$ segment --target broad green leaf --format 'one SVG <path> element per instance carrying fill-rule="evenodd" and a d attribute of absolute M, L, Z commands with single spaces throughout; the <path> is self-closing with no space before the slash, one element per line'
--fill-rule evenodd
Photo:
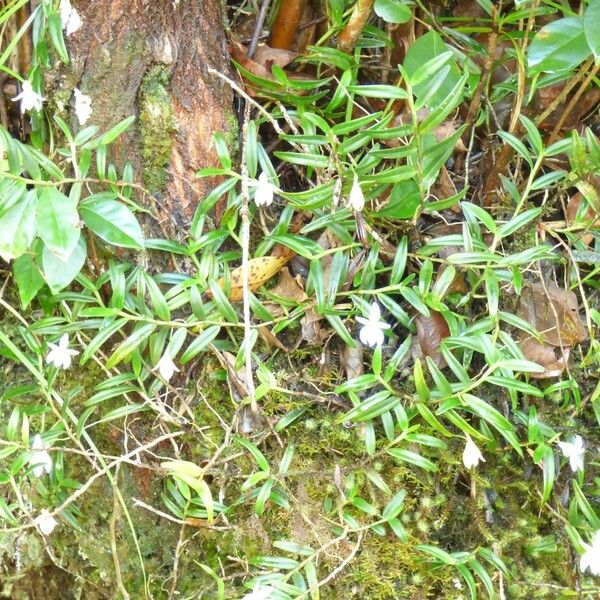
<path fill-rule="evenodd" d="M 446 53 L 451 49 L 448 46 L 437 32 L 432 30 L 427 33 L 417 38 L 415 42 L 411 45 L 406 55 L 403 66 L 407 73 L 411 77 L 428 61 Z M 434 110 L 450 93 L 461 77 L 460 71 L 457 66 L 454 60 L 450 59 L 449 63 L 450 69 L 444 81 L 433 96 L 429 100 L 427 105 Z M 414 92 L 417 97 L 424 95 L 428 87 L 428 83 L 427 78 L 414 86 Z"/>
<path fill-rule="evenodd" d="M 576 67 L 584 61 L 590 53 L 590 47 L 586 39 L 582 17 L 567 17 L 552 22 L 541 29 L 534 38 L 528 48 L 528 68 L 532 74 L 543 72 L 555 73 L 570 70 Z"/>
<path fill-rule="evenodd" d="M 76 204 L 73 200 L 53 187 L 44 187 L 39 192 L 36 213 L 36 222 L 38 233 L 47 248 L 61 259 L 66 261 L 70 256 L 75 248 L 81 235 L 79 224 L 79 217 L 77 213 Z"/>
<path fill-rule="evenodd" d="M 27 254 L 24 254 L 15 260 L 13 267 L 14 276 L 23 308 L 26 308 L 37 293 L 43 286 L 45 282 L 37 266 L 31 257 Z"/>
<path fill-rule="evenodd" d="M 421 198 L 417 184 L 411 180 L 394 184 L 388 201 L 383 208 L 378 210 L 373 216 L 404 220 L 413 218 L 417 210 L 421 203 Z"/>
<path fill-rule="evenodd" d="M 54 295 L 70 284 L 80 272 L 85 262 L 87 255 L 87 246 L 83 235 L 80 235 L 80 239 L 75 247 L 67 258 L 63 260 L 51 251 L 44 245 L 42 252 L 42 268 L 45 280 Z"/>
<path fill-rule="evenodd" d="M 356 406 L 344 415 L 343 420 L 349 420 L 358 422 L 370 420 L 392 409 L 402 401 L 398 396 L 392 396 L 386 389 L 375 394 L 357 406 Z"/>
<path fill-rule="evenodd" d="M 0 217 L 0 257 L 8 262 L 13 259 L 17 258 L 27 251 L 30 247 L 34 239 L 36 231 L 35 207 L 37 198 L 35 190 L 31 190 L 21 198 L 12 204 Z"/>
<path fill-rule="evenodd" d="M 583 15 L 583 26 L 584 32 L 587 42 L 593 53 L 597 64 L 600 62 L 600 0 L 591 0 Z"/>
<path fill-rule="evenodd" d="M 92 196 L 81 203 L 81 215 L 86 225 L 97 235 L 109 244 L 129 248 L 144 249 L 144 242 L 142 230 L 136 218 L 129 208 L 123 204 L 114 200 L 105 198 L 96 198 Z"/>
<path fill-rule="evenodd" d="M 102 136 L 98 142 L 102 145 L 108 145 L 122 134 L 135 120 L 135 116 L 130 116 L 117 123 L 114 127 L 104 134 Z"/>
<path fill-rule="evenodd" d="M 417 545 L 415 548 L 426 553 L 444 564 L 451 565 L 457 565 L 457 561 L 454 557 L 444 550 L 438 547 L 429 545 Z"/>
<path fill-rule="evenodd" d="M 180 357 L 180 363 L 183 365 L 188 362 L 207 347 L 216 337 L 220 331 L 220 326 L 211 326 L 203 330 L 201 334 L 192 341 L 188 347 Z"/>
<path fill-rule="evenodd" d="M 411 9 L 401 0 L 375 0 L 374 9 L 376 14 L 388 23 L 405 23 L 409 21 L 411 17 Z"/>

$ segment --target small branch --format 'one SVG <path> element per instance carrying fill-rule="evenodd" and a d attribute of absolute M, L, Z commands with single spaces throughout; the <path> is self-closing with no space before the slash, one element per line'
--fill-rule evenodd
<path fill-rule="evenodd" d="M 243 319 L 244 323 L 245 382 L 250 402 L 251 409 L 254 414 L 258 414 L 258 408 L 252 368 L 252 331 L 250 319 L 249 263 L 250 224 L 249 219 L 249 177 L 247 163 L 247 129 L 250 116 L 250 108 L 247 103 L 245 113 L 242 134 L 243 151 L 241 165 L 241 173 L 242 177 L 241 188 L 242 203 L 240 211 L 241 220 L 242 266 Z"/>
<path fill-rule="evenodd" d="M 581 97 L 600 70 L 600 65 L 596 65 L 589 73 L 585 80 L 581 84 L 579 88 L 561 115 L 552 132 L 548 140 L 547 145 L 551 145 L 557 138 L 561 130 L 566 119 L 577 104 Z"/>
<path fill-rule="evenodd" d="M 261 34 L 263 30 L 264 24 L 269 6 L 271 0 L 263 0 L 255 25 L 253 34 L 248 50 L 247 54 L 248 58 L 252 58 L 256 51 Z"/>
<path fill-rule="evenodd" d="M 270 42 L 270 46 L 274 48 L 289 50 L 293 44 L 299 24 L 307 4 L 307 0 L 282 0 L 272 30 Z"/>
<path fill-rule="evenodd" d="M 348 53 L 352 51 L 362 32 L 362 31 L 370 16 L 374 2 L 374 0 L 357 0 L 352 13 L 344 29 L 340 34 L 338 38 L 338 49 Z"/>

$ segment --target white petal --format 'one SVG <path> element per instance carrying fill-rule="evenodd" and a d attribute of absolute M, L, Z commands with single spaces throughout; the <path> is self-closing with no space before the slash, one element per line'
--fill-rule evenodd
<path fill-rule="evenodd" d="M 243 596 L 241 600 L 269 600 L 274 597 L 275 589 L 270 586 L 260 587 L 254 590 L 250 593 Z"/>
<path fill-rule="evenodd" d="M 558 446 L 559 446 L 564 456 L 568 458 L 572 456 L 574 452 L 574 445 L 568 442 L 558 442 Z"/>
<path fill-rule="evenodd" d="M 71 5 L 70 0 L 61 0 L 59 9 L 60 11 L 61 22 L 62 22 L 64 28 L 70 16 L 72 9 Z"/>
<path fill-rule="evenodd" d="M 355 174 L 352 187 L 349 196 L 349 202 L 351 206 L 354 211 L 359 212 L 363 210 L 365 203 L 364 196 L 358 180 L 358 178 Z"/>
<path fill-rule="evenodd" d="M 379 306 L 377 302 L 373 302 L 370 307 L 369 314 L 369 320 L 374 321 L 379 321 L 381 317 L 381 311 Z"/>
<path fill-rule="evenodd" d="M 580 570 L 581 570 L 583 574 L 590 565 L 590 559 L 589 552 L 586 551 L 581 557 L 580 560 Z"/>
<path fill-rule="evenodd" d="M 257 206 L 268 206 L 273 202 L 275 186 L 270 183 L 267 173 L 263 171 L 258 178 L 254 199 Z"/>
<path fill-rule="evenodd" d="M 47 446 L 43 441 L 40 435 L 36 434 L 33 439 L 31 446 L 33 452 L 28 462 L 32 465 L 35 465 L 32 471 L 37 478 L 42 477 L 45 470 L 49 475 L 51 472 L 53 463 L 51 455 L 47 451 Z"/>
<path fill-rule="evenodd" d="M 69 36 L 74 33 L 78 31 L 81 27 L 82 23 L 80 16 L 76 9 L 72 9 L 66 27 L 66 35 Z"/>
<path fill-rule="evenodd" d="M 467 441 L 463 453 L 463 463 L 466 468 L 470 469 L 477 466 L 480 461 L 486 462 L 481 452 L 470 436 L 469 437 L 467 433 Z"/>
<path fill-rule="evenodd" d="M 179 372 L 179 370 L 173 361 L 169 353 L 165 352 L 155 367 L 159 372 L 162 378 L 169 382 L 175 372 Z"/>
<path fill-rule="evenodd" d="M 82 93 L 79 89 L 75 88 L 74 92 L 75 98 L 75 112 L 79 122 L 83 126 L 88 121 L 92 114 L 91 101 L 91 97 L 88 95 Z"/>
<path fill-rule="evenodd" d="M 43 509 L 40 514 L 34 521 L 37 526 L 41 532 L 45 535 L 50 535 L 56 526 L 57 522 L 52 516 L 48 510 Z"/>

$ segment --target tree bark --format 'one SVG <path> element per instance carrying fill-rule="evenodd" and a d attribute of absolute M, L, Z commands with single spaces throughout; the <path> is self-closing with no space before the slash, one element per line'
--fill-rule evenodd
<path fill-rule="evenodd" d="M 117 141 L 112 157 L 119 167 L 132 162 L 137 178 L 159 202 L 164 217 L 182 226 L 190 220 L 198 203 L 215 182 L 196 178 L 195 173 L 201 167 L 216 166 L 216 157 L 211 138 L 213 132 L 234 130 L 231 90 L 218 78 L 208 73 L 210 67 L 224 73 L 230 68 L 225 41 L 222 0 L 80 0 L 72 3 L 79 12 L 83 23 L 81 29 L 68 38 L 71 60 L 64 84 L 71 90 L 77 87 L 92 98 L 93 114 L 88 124 L 98 125 L 103 132 L 130 115 L 136 115 L 135 125 Z"/>

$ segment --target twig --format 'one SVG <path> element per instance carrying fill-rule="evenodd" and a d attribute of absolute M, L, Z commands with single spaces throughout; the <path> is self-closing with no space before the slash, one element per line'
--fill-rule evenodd
<path fill-rule="evenodd" d="M 350 553 L 329 575 L 317 582 L 317 584 L 305 592 L 297 598 L 306 597 L 316 590 L 327 584 L 335 578 L 354 558 L 358 552 L 362 543 L 362 541 L 365 533 L 361 532 L 355 545 Z"/>
<path fill-rule="evenodd" d="M 344 29 L 340 34 L 338 40 L 338 49 L 344 52 L 351 52 L 362 32 L 362 31 L 370 16 L 374 2 L 374 0 L 358 0 L 355 5 L 352 13 Z"/>
<path fill-rule="evenodd" d="M 565 86 L 553 101 L 548 106 L 545 111 L 535 118 L 534 123 L 539 127 L 556 109 L 566 98 L 572 89 L 577 85 L 594 61 L 594 59 L 590 58 L 582 65 L 577 75 L 569 79 Z"/>
<path fill-rule="evenodd" d="M 175 551 L 175 554 L 172 575 L 173 579 L 169 592 L 168 600 L 172 600 L 177 593 L 177 589 L 179 568 L 179 562 L 185 540 L 184 536 L 185 534 L 185 524 L 183 524 L 180 529 L 180 533 Z"/>
<path fill-rule="evenodd" d="M 256 20 L 255 26 L 253 34 L 248 50 L 247 54 L 248 58 L 252 58 L 256 51 L 259 39 L 261 35 L 266 17 L 267 12 L 270 5 L 270 0 L 263 0 L 258 16 Z"/>
<path fill-rule="evenodd" d="M 250 320 L 249 259 L 250 228 L 249 213 L 249 177 L 247 163 L 247 131 L 250 114 L 250 106 L 246 104 L 242 133 L 243 153 L 242 151 L 241 172 L 242 177 L 241 186 L 241 192 L 242 202 L 240 212 L 241 221 L 242 267 L 243 318 L 244 322 L 244 344 L 245 366 L 245 385 L 249 396 L 251 409 L 254 414 L 258 414 L 258 408 L 252 368 L 252 330 Z"/>
<path fill-rule="evenodd" d="M 547 145 L 551 145 L 556 139 L 566 119 L 574 108 L 589 85 L 596 76 L 600 70 L 600 65 L 596 65 L 589 73 L 585 80 L 581 84 L 579 88 L 561 115 L 552 132 L 548 140 Z"/>

